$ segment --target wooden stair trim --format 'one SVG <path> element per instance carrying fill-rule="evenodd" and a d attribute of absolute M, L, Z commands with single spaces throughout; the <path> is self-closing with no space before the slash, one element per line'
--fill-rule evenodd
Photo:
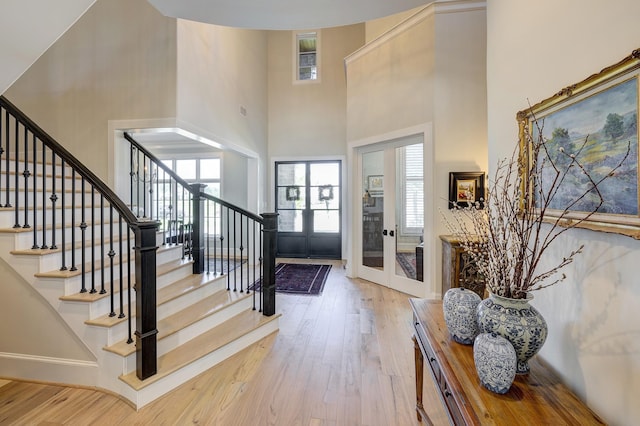
<path fill-rule="evenodd" d="M 243 293 L 242 295 L 224 290 L 219 291 L 184 309 L 166 318 L 159 320 L 157 324 L 157 328 L 158 332 L 157 337 L 158 341 L 171 336 L 176 333 L 229 307 L 251 296 Z M 126 342 L 126 340 L 122 340 L 112 345 L 102 348 L 106 351 L 125 357 L 130 355 L 136 351 L 135 345 Z M 127 320 L 125 318 L 112 319 L 114 321 L 119 320 L 117 323 Z"/>
<path fill-rule="evenodd" d="M 190 290 L 182 293 L 185 294 L 198 289 L 215 281 L 220 277 L 207 277 L 206 274 L 199 275 L 194 274 L 175 282 L 165 287 L 182 286 L 184 282 L 192 282 L 197 280 L 201 284 L 197 286 L 193 285 Z M 126 320 L 127 318 L 114 319 L 114 317 L 110 317 L 108 313 L 97 318 L 86 320 L 84 324 L 100 327 L 104 327 L 108 328 Z M 88 295 L 88 293 L 77 293 L 73 295 L 60 297 L 60 300 L 79 302 L 92 302 L 108 296 L 110 294 L 96 294 Z M 174 299 L 163 300 L 159 297 L 156 305 L 160 306 Z M 114 287 L 117 291 L 113 294 L 119 294 L 119 286 Z M 132 317 L 135 313 L 135 306 L 132 306 Z M 128 311 L 128 304 L 123 309 Z"/>
<path fill-rule="evenodd" d="M 135 371 L 119 376 L 119 379 L 126 383 L 136 391 L 140 390 L 164 378 L 203 357 L 210 354 L 232 342 L 258 329 L 266 324 L 279 318 L 280 314 L 267 317 L 254 311 L 245 311 L 203 334 L 181 345 L 175 349 L 158 358 L 158 370 L 156 374 L 142 381 L 137 378 Z"/>
<path fill-rule="evenodd" d="M 71 278 L 83 274 L 82 265 L 78 265 L 76 270 L 72 271 L 68 269 L 63 271 L 59 270 L 55 270 L 33 274 L 35 277 L 42 278 Z M 158 275 L 162 275 L 177 269 L 185 265 L 194 263 L 190 260 L 186 259 L 180 259 L 168 262 L 158 267 L 157 270 Z M 127 261 L 122 259 L 122 256 L 116 255 L 113 260 L 113 266 L 118 266 L 122 263 L 124 264 L 128 263 Z M 86 262 L 84 266 L 84 273 L 94 272 L 93 270 L 91 262 Z M 111 259 L 105 259 L 105 267 L 111 266 Z M 131 260 L 134 260 L 133 255 Z M 96 272 L 100 270 L 99 267 Z M 101 259 L 95 259 L 98 261 Z"/>

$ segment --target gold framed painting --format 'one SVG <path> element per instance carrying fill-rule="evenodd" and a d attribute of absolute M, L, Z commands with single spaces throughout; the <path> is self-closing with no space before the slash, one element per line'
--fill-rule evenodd
<path fill-rule="evenodd" d="M 594 208 L 588 194 L 589 182 L 580 179 L 579 173 L 563 175 L 561 184 L 545 214 L 545 220 L 582 221 L 577 226 L 594 230 L 617 233 L 640 239 L 640 189 L 638 171 L 638 130 L 637 121 L 640 84 L 640 50 L 636 50 L 621 61 L 580 82 L 565 88 L 549 98 L 517 113 L 520 138 L 520 157 L 524 167 L 520 167 L 522 180 L 530 179 L 531 149 L 532 142 L 542 136 L 546 144 L 545 155 L 575 151 L 569 155 L 580 156 L 580 163 L 596 181 L 603 180 L 598 189 L 602 196 L 603 201 L 594 214 L 588 215 Z M 571 198 L 575 192 L 585 192 L 586 187 L 587 196 L 577 201 Z M 534 202 L 536 194 L 530 194 Z M 608 172 L 615 168 L 615 173 Z"/>

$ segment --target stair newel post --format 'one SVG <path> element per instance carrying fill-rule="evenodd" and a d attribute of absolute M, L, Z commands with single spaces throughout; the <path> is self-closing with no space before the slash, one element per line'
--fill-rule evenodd
<path fill-rule="evenodd" d="M 136 374 L 140 381 L 157 374 L 157 332 L 156 291 L 156 232 L 160 223 L 156 221 L 139 221 L 132 225 L 135 236 L 135 279 L 136 301 Z"/>
<path fill-rule="evenodd" d="M 190 186 L 193 199 L 192 203 L 193 207 L 192 210 L 191 245 L 190 249 L 192 253 L 193 263 L 193 274 L 200 274 L 204 272 L 205 256 L 205 237 L 204 228 L 205 199 L 202 195 L 206 186 L 206 185 L 197 183 Z"/>
<path fill-rule="evenodd" d="M 263 276 L 262 281 L 263 315 L 268 316 L 274 315 L 276 306 L 275 301 L 276 290 L 275 281 L 276 242 L 277 238 L 277 213 L 263 213 L 260 215 L 264 218 L 263 231 L 264 236 L 263 243 Z"/>

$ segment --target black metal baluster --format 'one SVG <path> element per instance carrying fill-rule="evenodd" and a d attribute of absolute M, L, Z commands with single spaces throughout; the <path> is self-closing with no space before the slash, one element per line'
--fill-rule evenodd
<path fill-rule="evenodd" d="M 263 224 L 260 224 L 260 231 L 259 236 L 260 242 L 259 243 L 260 248 L 259 267 L 259 277 L 261 285 L 260 285 L 259 308 L 259 312 L 263 311 L 264 287 L 264 272 L 263 267 L 264 249 L 263 242 L 262 237 L 263 239 L 264 228 Z"/>
<path fill-rule="evenodd" d="M 143 154 L 143 170 L 142 179 L 138 174 L 139 181 L 141 178 L 142 182 L 142 186 L 143 206 L 143 217 L 147 219 L 147 200 L 146 187 L 147 183 L 146 179 L 147 165 L 147 158 L 146 154 Z"/>
<path fill-rule="evenodd" d="M 85 206 L 85 180 L 84 175 L 81 179 L 81 225 L 80 223 L 81 234 L 81 293 L 87 292 L 86 285 L 86 276 L 85 278 L 86 266 L 85 264 L 86 260 L 86 255 L 85 251 L 86 247 L 86 227 L 87 229 Z"/>
<path fill-rule="evenodd" d="M 95 207 L 94 203 L 95 199 L 95 190 L 93 185 L 91 185 L 91 240 L 92 238 L 91 247 L 91 288 L 90 293 L 92 294 L 97 293 L 96 285 L 95 280 L 95 272 L 96 267 L 95 262 L 95 248 L 96 244 L 95 233 Z"/>
<path fill-rule="evenodd" d="M 226 235 L 227 245 L 227 268 L 226 272 L 227 276 L 227 288 L 229 291 L 231 282 L 230 281 L 230 247 L 230 210 L 227 206 L 226 208 L 227 214 L 227 226 L 226 231 L 227 237 Z"/>
<path fill-rule="evenodd" d="M 133 212 L 134 210 L 134 151 L 135 149 L 133 145 L 130 145 L 130 173 L 129 171 L 130 177 L 130 207 Z"/>
<path fill-rule="evenodd" d="M 207 274 L 211 273 L 210 272 L 210 265 L 209 267 L 210 259 L 210 237 L 209 239 L 210 231 L 210 223 L 209 218 L 211 202 L 210 200 L 206 200 L 205 213 L 205 225 L 204 223 L 205 230 L 204 234 L 206 239 L 205 258 L 205 265 Z"/>
<path fill-rule="evenodd" d="M 43 177 L 42 184 L 42 209 L 43 213 L 42 218 L 42 242 L 41 249 L 47 249 L 48 247 L 46 241 L 47 241 L 46 232 L 47 225 L 46 224 L 46 147 L 43 141 L 42 146 L 42 173 Z M 56 229 L 52 229 L 52 233 L 54 233 Z"/>
<path fill-rule="evenodd" d="M 115 312 L 114 287 L 114 260 L 115 252 L 113 249 L 113 241 L 114 237 L 113 232 L 113 206 L 110 206 L 110 250 L 108 254 L 110 261 L 110 310 L 109 317 L 113 317 L 117 314 Z"/>
<path fill-rule="evenodd" d="M 52 151 L 52 193 L 49 198 L 52 204 L 52 241 L 50 249 L 54 250 L 57 249 L 56 240 L 56 203 L 58 199 L 56 192 L 56 182 L 57 178 L 56 173 L 56 156 Z M 64 223 L 61 228 L 64 233 Z M 43 179 L 46 179 L 46 176 L 43 176 Z"/>
<path fill-rule="evenodd" d="M 131 234 L 129 229 L 127 229 L 127 269 L 128 267 L 127 280 L 128 316 L 128 338 L 127 343 L 129 344 L 133 343 L 132 332 L 133 325 L 132 322 L 132 309 L 131 290 L 132 292 L 131 283 L 131 277 L 132 273 L 131 268 Z"/>
<path fill-rule="evenodd" d="M 123 290 L 124 281 L 123 270 L 124 266 L 123 243 L 123 237 L 124 239 L 122 228 L 122 217 L 123 216 L 119 215 L 119 253 L 120 257 L 119 272 L 119 279 L 120 301 L 120 313 L 117 318 L 125 318 L 124 309 L 124 288 Z"/>
<path fill-rule="evenodd" d="M 101 287 L 100 294 L 106 294 L 105 283 L 105 249 L 104 226 L 105 226 L 104 219 L 104 196 L 101 196 L 100 201 L 100 237 L 101 257 L 100 255 L 101 263 Z"/>
<path fill-rule="evenodd" d="M 37 156 L 36 149 L 37 147 L 35 134 L 33 134 L 32 143 L 32 163 L 34 172 L 33 175 L 33 191 L 32 195 L 33 199 L 33 240 L 32 249 L 38 249 L 39 247 L 37 239 L 37 216 L 38 212 L 37 205 L 37 174 L 38 176 L 37 167 Z M 47 213 L 43 210 L 43 215 Z"/>
<path fill-rule="evenodd" d="M 6 172 L 5 176 L 5 180 L 6 202 L 4 206 L 6 208 L 11 208 L 10 199 L 10 117 L 8 109 L 5 115 L 6 118 L 5 123 L 5 136 L 6 134 L 5 142 L 6 146 L 5 159 Z"/>
<path fill-rule="evenodd" d="M 18 173 L 19 165 L 19 122 L 16 117 L 15 122 L 14 159 L 14 205 L 14 212 L 15 222 L 13 228 L 20 228 L 19 219 L 19 187 L 18 189 L 19 181 Z"/>
<path fill-rule="evenodd" d="M 61 191 L 62 200 L 61 207 L 61 212 L 62 234 L 61 233 L 62 241 L 61 240 L 62 247 L 62 262 L 60 270 L 62 271 L 67 270 L 66 263 L 66 228 L 67 228 L 65 220 L 66 220 L 66 169 L 65 161 L 63 158 L 61 161 L 61 182 L 62 186 Z M 71 248 L 73 250 L 73 244 Z"/>
<path fill-rule="evenodd" d="M 163 209 L 162 208 L 163 214 L 163 239 L 162 246 L 166 245 L 167 233 L 167 214 L 166 209 L 167 211 L 166 186 L 167 181 L 166 178 L 166 171 L 163 170 Z"/>
<path fill-rule="evenodd" d="M 32 175 L 29 169 L 28 154 L 28 133 L 26 125 L 24 128 L 24 170 L 22 174 L 24 178 L 24 223 L 23 228 L 30 228 L 28 217 L 29 207 L 29 177 Z M 34 207 L 34 217 L 35 215 L 35 205 Z M 16 171 L 16 177 L 17 175 L 17 169 Z M 34 174 L 35 176 L 35 169 Z"/>
<path fill-rule="evenodd" d="M 153 198 L 154 191 L 153 187 L 154 181 L 154 174 L 153 170 L 154 164 L 150 159 L 149 162 L 149 170 L 150 174 L 149 189 L 149 219 L 154 220 Z M 156 172 L 157 170 L 157 165 L 156 167 Z"/>
<path fill-rule="evenodd" d="M 141 188 L 140 179 L 140 151 L 136 149 L 136 203 L 137 217 L 140 217 L 140 209 L 141 205 L 140 200 L 141 196 L 140 195 Z M 144 215 L 144 210 L 143 213 Z"/>
<path fill-rule="evenodd" d="M 76 230 L 75 232 L 76 222 L 76 173 L 75 169 L 72 169 L 72 176 L 71 174 L 72 181 L 72 185 L 71 198 L 72 202 L 71 213 L 71 266 L 70 271 L 77 271 L 76 262 L 75 248 L 76 238 L 75 239 Z"/>
<path fill-rule="evenodd" d="M 240 217 L 240 267 L 236 266 L 236 270 L 240 268 L 240 291 L 242 292 L 244 291 L 243 284 L 244 286 L 243 275 L 243 262 L 242 264 L 243 258 L 243 252 L 244 248 L 243 239 L 244 235 L 243 234 L 243 218 L 241 214 Z"/>
<path fill-rule="evenodd" d="M 217 245 L 216 236 L 218 231 L 217 229 L 217 225 L 219 206 L 217 202 L 213 204 L 214 210 L 214 219 L 213 228 L 214 226 L 213 235 L 213 248 L 214 252 L 213 259 L 214 264 L 213 265 L 213 270 L 217 275 Z"/>
<path fill-rule="evenodd" d="M 233 253 L 234 267 L 233 271 L 234 283 L 234 291 L 237 291 L 237 267 L 235 267 L 237 264 L 237 251 L 238 247 L 237 240 L 237 225 L 236 223 L 237 213 L 234 209 L 233 214 L 233 243 L 234 241 L 233 248 L 234 248 Z"/>
<path fill-rule="evenodd" d="M 256 290 L 256 246 L 257 248 L 256 239 L 256 226 L 257 224 L 255 220 L 253 220 L 253 239 L 252 261 L 251 263 L 253 271 L 253 278 L 252 282 L 253 286 L 253 310 L 256 310 L 255 296 Z"/>
<path fill-rule="evenodd" d="M 188 259 L 193 261 L 193 223 L 194 219 L 192 215 L 193 198 L 190 191 L 187 191 L 188 203 L 187 201 L 189 222 L 188 226 L 186 230 L 188 232 L 186 236 L 189 253 Z M 200 224 L 201 228 L 199 229 L 203 229 L 204 224 Z M 204 235 L 206 239 L 206 234 L 204 234 Z"/>

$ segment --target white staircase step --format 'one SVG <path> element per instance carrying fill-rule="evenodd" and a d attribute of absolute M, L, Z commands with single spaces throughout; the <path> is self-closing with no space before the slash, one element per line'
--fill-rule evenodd
<path fill-rule="evenodd" d="M 135 371 L 120 376 L 121 380 L 138 391 L 160 382 L 173 374 L 190 365 L 194 365 L 192 377 L 220 362 L 247 346 L 273 332 L 277 331 L 279 314 L 267 317 L 255 311 L 244 311 L 207 332 L 195 338 L 158 358 L 158 370 L 156 374 L 143 381 L 137 378 Z M 180 380 L 184 380 L 190 373 L 183 371 Z M 265 327 L 268 323 L 272 327 Z"/>

